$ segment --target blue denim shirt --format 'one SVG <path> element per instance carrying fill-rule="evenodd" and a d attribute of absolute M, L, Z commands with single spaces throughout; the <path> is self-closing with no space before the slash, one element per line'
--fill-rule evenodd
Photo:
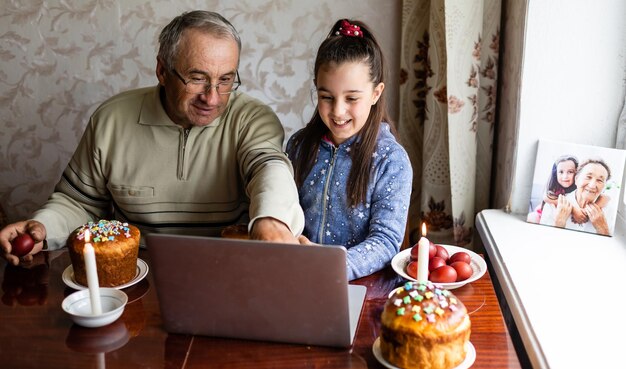
<path fill-rule="evenodd" d="M 303 234 L 315 243 L 331 245 L 344 245 L 347 249 L 347 272 L 350 280 L 371 274 L 385 267 L 398 252 L 405 233 L 412 183 L 412 169 L 407 153 L 391 133 L 387 124 L 382 123 L 376 148 L 365 202 L 355 207 L 349 207 L 346 186 L 352 163 L 350 155 L 351 146 L 356 141 L 356 135 L 346 141 L 337 147 L 326 141 L 321 142 L 316 162 L 299 190 L 299 199 L 305 215 L 305 226 Z M 290 159 L 294 160 L 293 138 L 287 143 L 287 151 Z"/>

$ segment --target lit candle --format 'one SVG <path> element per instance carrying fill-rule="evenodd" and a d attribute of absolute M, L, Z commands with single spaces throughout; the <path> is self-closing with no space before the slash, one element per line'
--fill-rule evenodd
<path fill-rule="evenodd" d="M 102 314 L 102 310 L 100 298 L 98 277 L 97 273 L 95 253 L 94 249 L 90 242 L 90 230 L 85 230 L 85 245 L 83 253 L 85 263 L 87 280 L 88 284 L 92 313 L 94 315 L 98 315 Z"/>
<path fill-rule="evenodd" d="M 428 279 L 428 271 L 429 255 L 430 241 L 426 237 L 426 227 L 425 223 L 422 223 L 422 236 L 418 243 L 418 261 L 417 282 L 426 282 Z"/>

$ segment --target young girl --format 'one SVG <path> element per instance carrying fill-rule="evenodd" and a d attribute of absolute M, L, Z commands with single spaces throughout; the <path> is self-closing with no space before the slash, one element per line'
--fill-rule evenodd
<path fill-rule="evenodd" d="M 565 155 L 556 159 L 553 165 L 550 178 L 548 182 L 546 192 L 542 201 L 550 203 L 556 206 L 556 203 L 559 195 L 564 195 L 575 190 L 576 186 L 574 182 L 575 175 L 578 167 L 578 161 L 576 157 L 569 155 Z"/>
<path fill-rule="evenodd" d="M 411 190 L 412 170 L 407 154 L 394 137 L 395 130 L 386 111 L 383 77 L 385 73 L 382 52 L 375 38 L 362 22 L 343 19 L 337 22 L 319 48 L 314 68 L 314 80 L 318 102 L 314 115 L 305 128 L 295 133 L 287 144 L 287 152 L 293 162 L 296 182 L 298 186 L 300 202 L 305 214 L 305 228 L 300 242 L 345 246 L 348 250 L 347 267 L 350 280 L 368 275 L 385 267 L 398 251 L 404 236 Z"/>

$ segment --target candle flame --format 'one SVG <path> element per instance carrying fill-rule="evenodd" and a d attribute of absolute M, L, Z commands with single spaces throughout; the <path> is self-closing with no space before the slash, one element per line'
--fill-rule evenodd
<path fill-rule="evenodd" d="M 426 224 L 424 221 L 422 224 L 422 237 L 426 237 L 427 233 L 427 229 Z"/>
<path fill-rule="evenodd" d="M 88 243 L 90 240 L 90 232 L 88 228 L 85 232 L 85 238 L 84 238 L 86 243 Z"/>

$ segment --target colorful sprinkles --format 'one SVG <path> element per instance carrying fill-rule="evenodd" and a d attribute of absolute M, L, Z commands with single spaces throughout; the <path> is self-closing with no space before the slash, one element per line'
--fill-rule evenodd
<path fill-rule="evenodd" d="M 100 220 L 97 222 L 90 222 L 80 227 L 76 230 L 77 234 L 77 239 L 82 240 L 85 238 L 85 231 L 88 229 L 91 235 L 90 242 L 96 243 L 103 242 L 114 241 L 116 236 L 121 235 L 127 238 L 131 237 L 129 225 L 128 223 L 115 220 L 108 221 L 106 220 Z"/>
<path fill-rule="evenodd" d="M 459 310 L 458 301 L 450 291 L 439 288 L 430 282 L 406 282 L 402 288 L 398 289 L 392 298 L 392 302 L 396 309 L 396 314 L 400 316 L 408 313 L 415 322 L 419 322 L 425 320 L 431 323 L 435 323 L 437 316 L 441 317 L 448 311 L 454 312 Z"/>

